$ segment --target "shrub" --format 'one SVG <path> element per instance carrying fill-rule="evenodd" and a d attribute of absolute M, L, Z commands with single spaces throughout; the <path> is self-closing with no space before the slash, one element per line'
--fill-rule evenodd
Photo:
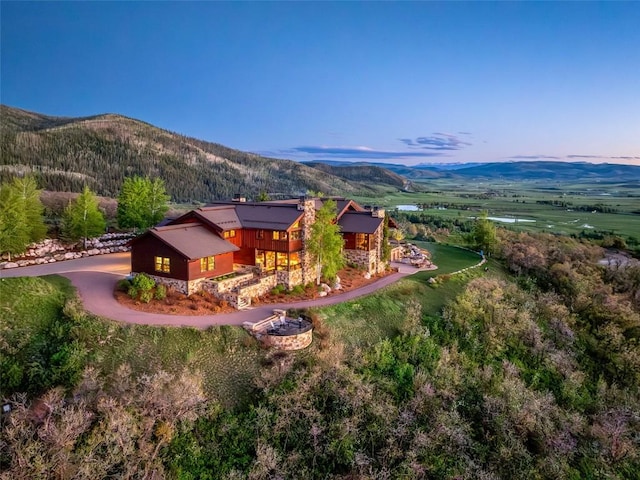
<path fill-rule="evenodd" d="M 305 291 L 305 287 L 302 285 L 298 285 L 291 289 L 289 293 L 295 295 L 303 294 Z"/>
<path fill-rule="evenodd" d="M 153 292 L 150 290 L 145 290 L 140 293 L 140 300 L 145 303 L 149 303 L 152 300 L 153 296 Z"/>
<path fill-rule="evenodd" d="M 136 275 L 131 283 L 135 287 L 139 290 L 143 291 L 147 291 L 152 289 L 156 286 L 156 282 L 152 278 L 142 272 L 141 274 Z"/>
<path fill-rule="evenodd" d="M 127 294 L 133 299 L 137 299 L 139 292 L 138 288 L 134 287 L 136 286 L 131 285 L 128 289 Z"/>
<path fill-rule="evenodd" d="M 127 279 L 122 279 L 117 282 L 116 290 L 124 292 L 128 292 L 129 287 L 131 286 L 131 282 Z"/>
<path fill-rule="evenodd" d="M 280 284 L 278 284 L 271 290 L 271 294 L 276 295 L 278 295 L 284 293 L 286 289 L 284 285 Z"/>
<path fill-rule="evenodd" d="M 167 290 L 166 286 L 162 284 L 158 284 L 155 291 L 154 296 L 154 298 L 158 300 L 162 300 L 166 298 L 167 294 Z"/>

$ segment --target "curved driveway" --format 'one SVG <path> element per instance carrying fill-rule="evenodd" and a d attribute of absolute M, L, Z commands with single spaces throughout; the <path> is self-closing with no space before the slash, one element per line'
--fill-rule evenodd
<path fill-rule="evenodd" d="M 57 274 L 67 277 L 77 289 L 86 310 L 98 316 L 130 323 L 154 325 L 192 326 L 200 329 L 215 325 L 241 325 L 244 321 L 255 322 L 270 316 L 273 309 L 301 308 L 331 305 L 369 294 L 419 270 L 403 264 L 397 264 L 399 271 L 358 289 L 317 299 L 291 303 L 262 305 L 231 313 L 197 316 L 171 315 L 142 312 L 126 308 L 116 301 L 113 294 L 116 282 L 130 273 L 130 253 L 121 253 L 102 255 L 41 265 L 30 266 L 0 271 L 0 277 L 39 276 Z"/>

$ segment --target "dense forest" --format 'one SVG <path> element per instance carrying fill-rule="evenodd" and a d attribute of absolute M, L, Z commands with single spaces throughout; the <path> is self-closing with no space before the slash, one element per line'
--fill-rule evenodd
<path fill-rule="evenodd" d="M 224 327 L 204 331 L 125 326 L 86 316 L 72 297 L 65 302 L 47 280 L 15 279 L 20 285 L 0 285 L 0 289 L 19 287 L 34 297 L 52 291 L 45 309 L 61 309 L 56 321 L 25 337 L 27 326 L 7 328 L 1 346 L 4 388 L 13 377 L 12 414 L 2 417 L 0 467 L 12 478 L 86 478 L 273 479 L 277 478 L 396 479 L 636 479 L 640 478 L 640 266 L 624 262 L 598 263 L 605 253 L 600 247 L 568 237 L 499 231 L 499 244 L 489 273 L 480 269 L 462 276 L 439 275 L 434 283 L 411 277 L 375 295 L 309 313 L 315 325 L 313 346 L 299 353 L 269 352 L 239 329 Z M 454 286 L 461 292 L 440 311 L 431 310 L 431 300 Z M 12 315 L 31 300 L 14 298 L 4 309 Z M 218 356 L 220 370 L 205 371 L 206 360 Z M 365 319 L 366 329 L 353 329 Z"/>
<path fill-rule="evenodd" d="M 320 175 L 315 169 L 293 161 L 267 158 L 169 132 L 140 121 L 112 114 L 80 118 L 51 117 L 0 105 L 1 128 L 0 133 L 0 182 L 7 181 L 18 173 L 34 173 L 38 178 L 39 186 L 46 190 L 80 192 L 85 185 L 101 196 L 116 197 L 125 178 L 137 175 L 159 177 L 165 181 L 167 191 L 174 202 L 208 201 L 216 199 L 226 199 L 239 192 L 253 199 L 263 192 L 273 197 L 297 195 L 308 190 L 330 194 L 372 193 L 376 189 L 362 179 L 351 181 L 326 172 Z M 397 179 L 391 174 L 386 187 L 396 189 Z"/>

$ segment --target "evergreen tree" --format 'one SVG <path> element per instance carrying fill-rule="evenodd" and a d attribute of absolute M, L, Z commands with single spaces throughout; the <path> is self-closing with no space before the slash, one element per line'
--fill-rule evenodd
<path fill-rule="evenodd" d="M 65 209 L 62 228 L 64 236 L 69 239 L 75 241 L 82 239 L 84 248 L 86 248 L 86 242 L 88 238 L 100 235 L 104 232 L 106 224 L 104 217 L 98 206 L 98 202 L 94 193 L 86 186 L 78 198 Z"/>
<path fill-rule="evenodd" d="M 34 178 L 30 176 L 14 179 L 13 186 L 17 189 L 20 199 L 21 208 L 23 208 L 30 242 L 37 242 L 45 238 L 47 232 L 47 228 L 44 222 L 44 207 L 40 199 L 41 191 L 37 189 L 37 184 Z"/>
<path fill-rule="evenodd" d="M 23 252 L 29 243 L 41 240 L 46 236 L 46 225 L 44 224 L 43 213 L 44 208 L 40 200 L 40 194 L 34 177 L 15 178 L 11 184 L 4 184 L 0 186 L 0 251 L 8 253 L 9 255 Z"/>
<path fill-rule="evenodd" d="M 153 180 L 137 176 L 125 178 L 118 200 L 118 208 L 117 213 L 118 225 L 122 228 L 145 229 L 157 224 L 164 216 L 168 208 L 167 204 L 169 197 L 166 193 L 163 180 L 159 178 Z"/>
<path fill-rule="evenodd" d="M 335 279 L 337 273 L 344 265 L 344 259 L 342 252 L 344 241 L 340 233 L 340 227 L 335 222 L 337 211 L 337 206 L 335 200 L 327 200 L 323 205 L 316 213 L 315 221 L 311 228 L 311 234 L 307 246 L 309 252 L 316 263 L 317 267 L 317 283 L 320 284 L 321 276 L 329 280 Z"/>
<path fill-rule="evenodd" d="M 0 186 L 0 252 L 9 254 L 9 260 L 11 260 L 11 255 L 23 252 L 29 241 L 29 237 L 28 230 L 26 226 L 26 216 L 24 211 L 20 206 L 20 200 L 17 191 L 9 185 L 5 185 Z"/>

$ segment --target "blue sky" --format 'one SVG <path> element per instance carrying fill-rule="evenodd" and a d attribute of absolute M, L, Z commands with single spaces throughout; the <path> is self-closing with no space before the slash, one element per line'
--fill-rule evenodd
<path fill-rule="evenodd" d="M 124 114 L 179 133 L 270 156 L 300 160 L 366 160 L 406 164 L 547 159 L 640 164 L 640 2 L 338 2 L 230 2 L 1 2 L 1 103 L 50 115 L 79 116 L 110 112 Z"/>

